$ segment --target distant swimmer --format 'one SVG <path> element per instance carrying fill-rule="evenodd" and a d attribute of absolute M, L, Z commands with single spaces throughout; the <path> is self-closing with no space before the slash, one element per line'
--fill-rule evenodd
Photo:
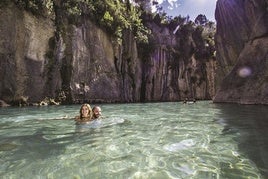
<path fill-rule="evenodd" d="M 182 102 L 185 104 L 192 104 L 196 103 L 196 101 L 194 97 L 193 100 L 188 100 L 188 98 L 187 98 Z"/>

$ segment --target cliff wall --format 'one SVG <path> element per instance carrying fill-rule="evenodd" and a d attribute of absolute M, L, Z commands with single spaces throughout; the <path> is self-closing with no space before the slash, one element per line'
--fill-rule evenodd
<path fill-rule="evenodd" d="M 175 101 L 189 99 L 189 100 L 196 99 L 204 100 L 205 99 L 211 99 L 215 93 L 215 83 L 214 76 L 216 65 L 213 55 L 214 50 L 209 48 L 211 47 L 202 37 L 202 32 L 197 29 L 187 30 L 187 34 L 185 29 L 182 28 L 175 33 L 166 27 L 162 27 L 155 23 L 149 22 L 148 26 L 152 31 L 153 40 L 156 45 L 149 44 L 151 46 L 155 46 L 155 48 L 148 57 L 144 54 L 141 58 L 143 62 L 143 74 L 141 99 L 145 101 Z M 149 49 L 145 52 L 151 51 Z"/>
<path fill-rule="evenodd" d="M 48 62 L 47 54 L 49 51 L 49 41 L 54 35 L 55 29 L 52 21 L 46 18 L 38 18 L 24 11 L 19 10 L 12 4 L 5 8 L 0 8 L 0 37 L 1 41 L 0 52 L 0 84 L 1 98 L 9 102 L 15 99 L 18 99 L 23 96 L 29 96 L 33 102 L 34 101 L 38 100 L 45 94 L 47 89 L 46 82 L 48 81 L 47 70 L 46 66 Z"/>
<path fill-rule="evenodd" d="M 214 99 L 214 102 L 228 102 L 246 104 L 268 104 L 268 25 L 268 0 L 262 0 L 249 1 L 239 0 L 233 1 L 231 0 L 218 0 L 215 14 L 217 22 L 217 30 L 215 38 L 217 54 L 217 61 L 219 65 L 217 73 L 217 84 L 221 84 Z"/>
<path fill-rule="evenodd" d="M 47 98 L 51 98 L 66 104 L 86 102 L 138 102 L 161 101 L 178 101 L 186 98 L 211 99 L 215 92 L 214 76 L 215 70 L 215 60 L 212 56 L 204 57 L 197 57 L 198 49 L 205 48 L 206 41 L 193 39 L 195 31 L 185 36 L 179 29 L 176 34 L 173 30 L 149 21 L 147 25 L 152 31 L 151 36 L 154 43 L 144 46 L 137 43 L 131 31 L 124 30 L 121 44 L 104 30 L 84 16 L 79 17 L 77 24 L 72 23 L 69 18 L 64 16 L 59 7 L 51 15 L 38 16 L 17 7 L 11 2 L 7 6 L 0 8 L 0 36 L 1 40 L 0 51 L 0 99 L 10 103 L 17 104 L 22 102 L 37 103 Z M 201 31 L 194 36 L 201 38 Z"/>

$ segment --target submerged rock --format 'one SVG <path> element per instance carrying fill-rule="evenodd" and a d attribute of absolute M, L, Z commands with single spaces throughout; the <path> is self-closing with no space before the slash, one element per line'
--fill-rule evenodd
<path fill-rule="evenodd" d="M 0 151 L 8 151 L 16 149 L 18 146 L 18 145 L 10 143 L 2 143 L 4 144 L 0 144 Z"/>

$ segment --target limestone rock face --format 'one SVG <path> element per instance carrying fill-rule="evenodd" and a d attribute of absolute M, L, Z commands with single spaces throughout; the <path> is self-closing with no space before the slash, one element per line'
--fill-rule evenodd
<path fill-rule="evenodd" d="M 46 93 L 46 84 L 48 77 L 46 74 L 47 57 L 46 55 L 49 50 L 49 41 L 54 35 L 55 29 L 53 25 L 53 22 L 48 19 L 41 18 L 37 18 L 26 12 L 18 9 L 12 4 L 5 8 L 1 8 L 0 11 L 0 37 L 1 41 L 0 50 L 0 90 L 2 99 L 6 101 L 16 100 L 22 96 L 31 96 L 31 100 L 37 100 Z"/>
<path fill-rule="evenodd" d="M 109 102 L 117 102 L 125 99 L 121 97 L 120 90 L 120 75 L 117 73 L 114 61 L 116 55 L 112 41 L 106 33 L 97 27 L 92 22 L 85 20 L 81 26 L 76 26 L 67 24 L 66 29 L 66 36 L 61 38 L 58 44 L 58 51 L 63 51 L 62 55 L 58 55 L 58 60 L 62 62 L 61 69 L 61 77 L 63 81 L 62 86 L 63 91 L 67 92 L 68 102 L 77 101 L 81 102 L 84 101 Z"/>
<path fill-rule="evenodd" d="M 235 1 L 229 0 L 218 0 L 216 10 L 217 30 L 215 40 L 216 38 L 217 61 L 219 65 L 217 73 L 217 82 L 222 81 L 214 99 L 214 102 L 229 102 L 245 104 L 268 104 L 268 54 L 268 2 L 264 0 L 247 1 L 239 0 Z"/>
<path fill-rule="evenodd" d="M 126 29 L 123 33 L 122 43 L 118 43 L 110 35 L 87 18 L 81 16 L 76 25 L 61 13 L 59 6 L 51 17 L 36 16 L 20 9 L 11 3 L 6 8 L 0 8 L 0 37 L 1 41 L 0 48 L 0 99 L 9 102 L 27 99 L 25 103 L 35 103 L 52 98 L 65 104 L 87 102 L 129 102 L 174 101 L 182 100 L 186 98 L 209 99 L 215 94 L 214 80 L 215 62 L 213 58 L 197 57 L 195 51 L 199 49 L 205 49 L 205 42 L 196 40 L 192 34 L 173 34 L 173 30 L 151 23 L 146 24 L 152 31 L 152 36 L 156 46 L 142 46 L 136 42 L 134 35 Z M 201 39 L 201 34 L 196 36 Z"/>
<path fill-rule="evenodd" d="M 175 33 L 166 27 L 162 27 L 152 22 L 147 24 L 150 29 L 152 29 L 153 43 L 143 49 L 150 49 L 153 44 L 157 44 L 152 52 L 149 56 L 141 53 L 142 65 L 143 67 L 141 91 L 141 101 L 175 101 L 187 99 L 211 99 L 215 92 L 214 74 L 216 65 L 215 60 L 211 57 L 206 58 L 200 57 L 198 59 L 196 51 L 199 49 L 205 49 L 204 44 L 205 44 L 202 40 L 193 38 L 193 33 L 187 33 L 179 32 Z M 197 37 L 201 38 L 201 34 Z M 202 44 L 199 47 L 198 44 Z"/>

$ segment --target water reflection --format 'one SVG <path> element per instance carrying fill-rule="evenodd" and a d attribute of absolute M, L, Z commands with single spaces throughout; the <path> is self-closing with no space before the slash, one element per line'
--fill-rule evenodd
<path fill-rule="evenodd" d="M 268 106 L 245 105 L 225 104 L 215 105 L 223 111 L 220 115 L 220 121 L 224 126 L 223 135 L 228 135 L 237 134 L 235 139 L 238 143 L 239 151 L 241 152 L 251 159 L 258 167 L 262 174 L 266 177 L 268 177 L 268 131 Z"/>

